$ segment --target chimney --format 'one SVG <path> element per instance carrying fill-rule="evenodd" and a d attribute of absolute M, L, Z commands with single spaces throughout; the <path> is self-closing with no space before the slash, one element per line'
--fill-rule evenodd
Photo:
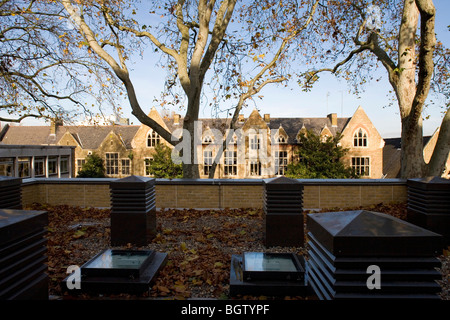
<path fill-rule="evenodd" d="M 180 115 L 178 114 L 173 114 L 173 123 L 176 125 L 178 125 L 180 120 Z"/>
<path fill-rule="evenodd" d="M 238 121 L 240 122 L 244 122 L 244 115 L 243 114 L 239 114 Z"/>
<path fill-rule="evenodd" d="M 332 113 L 327 116 L 330 119 L 332 127 L 337 127 L 337 113 Z"/>
<path fill-rule="evenodd" d="M 270 121 L 270 114 L 264 114 L 264 121 L 267 123 L 271 122 Z"/>
<path fill-rule="evenodd" d="M 63 125 L 63 121 L 64 120 L 55 118 L 51 120 L 50 134 L 53 135 L 55 135 L 57 130 L 57 127 Z"/>

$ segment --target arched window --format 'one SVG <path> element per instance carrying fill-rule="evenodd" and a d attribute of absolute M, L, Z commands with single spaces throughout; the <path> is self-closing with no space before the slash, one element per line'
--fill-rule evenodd
<path fill-rule="evenodd" d="M 354 147 L 367 147 L 368 145 L 368 137 L 366 132 L 361 128 L 360 129 L 356 131 L 353 138 L 354 138 L 354 144 L 353 142 Z"/>
<path fill-rule="evenodd" d="M 154 147 L 158 144 L 160 143 L 160 137 L 158 133 L 153 130 L 150 130 L 147 136 L 147 147 Z"/>
<path fill-rule="evenodd" d="M 212 137 L 208 135 L 204 137 L 203 142 L 207 144 L 212 143 Z"/>
<path fill-rule="evenodd" d="M 277 138 L 278 143 L 286 143 L 286 138 L 283 136 L 282 135 L 278 136 L 278 140 Z"/>

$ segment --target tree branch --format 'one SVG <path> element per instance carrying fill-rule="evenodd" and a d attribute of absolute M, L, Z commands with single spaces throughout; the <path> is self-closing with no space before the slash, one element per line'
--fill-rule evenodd
<path fill-rule="evenodd" d="M 412 105 L 412 113 L 413 111 L 415 122 L 421 116 L 424 104 L 429 92 L 431 81 L 433 74 L 434 68 L 433 55 L 436 44 L 435 29 L 435 10 L 432 1 L 416 0 L 416 4 L 419 10 L 421 23 L 420 30 L 420 37 L 421 41 L 419 55 L 419 60 L 418 64 L 419 68 L 418 75 L 418 83 Z"/>

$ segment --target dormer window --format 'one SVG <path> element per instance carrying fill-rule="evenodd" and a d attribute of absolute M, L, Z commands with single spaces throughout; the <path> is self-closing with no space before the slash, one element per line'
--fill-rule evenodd
<path fill-rule="evenodd" d="M 207 144 L 212 143 L 212 137 L 208 135 L 209 136 L 205 136 L 203 140 L 203 142 Z"/>
<path fill-rule="evenodd" d="M 353 146 L 356 147 L 367 147 L 368 145 L 368 136 L 366 132 L 361 128 L 355 132 L 354 135 L 354 139 Z"/>
<path fill-rule="evenodd" d="M 160 138 L 159 134 L 155 131 L 151 129 L 148 134 L 147 137 L 147 147 L 154 147 L 158 144 L 160 143 Z"/>
<path fill-rule="evenodd" d="M 286 138 L 284 136 L 280 135 L 277 140 L 278 143 L 286 143 Z"/>

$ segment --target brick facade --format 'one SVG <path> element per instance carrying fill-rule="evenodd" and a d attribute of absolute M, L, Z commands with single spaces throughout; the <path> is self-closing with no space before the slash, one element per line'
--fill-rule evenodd
<path fill-rule="evenodd" d="M 250 179 L 238 181 L 223 180 L 187 182 L 182 180 L 158 180 L 155 187 L 157 208 L 197 208 L 202 209 L 219 208 L 263 208 L 263 181 L 259 179 Z M 298 180 L 304 184 L 303 197 L 303 209 L 321 209 L 352 208 L 360 206 L 407 202 L 407 190 L 406 181 L 397 179 L 369 180 L 344 180 L 335 181 L 321 180 Z M 115 179 L 35 179 L 22 185 L 22 200 L 24 207 L 33 203 L 47 203 L 53 205 L 68 205 L 86 207 L 110 207 L 110 193 L 109 182 Z"/>
<path fill-rule="evenodd" d="M 338 118 L 335 113 L 321 118 L 273 118 L 268 114 L 261 115 L 256 109 L 245 120 L 242 115 L 236 126 L 235 143 L 230 147 L 228 157 L 222 156 L 214 177 L 218 179 L 261 179 L 283 175 L 287 164 L 296 161 L 297 140 L 300 134 L 306 130 L 310 130 L 324 137 L 340 133 L 344 136 L 341 141 L 342 146 L 350 150 L 342 160 L 346 165 L 355 167 L 364 178 L 378 179 L 383 176 L 383 153 L 384 141 L 362 108 L 359 106 L 351 118 Z M 48 136 L 53 132 L 53 144 L 75 146 L 75 168 L 77 172 L 89 154 L 95 153 L 104 159 L 107 177 L 118 178 L 133 175 L 147 176 L 146 163 L 153 156 L 155 143 L 171 144 L 161 138 L 150 128 L 144 125 L 136 126 L 123 125 L 109 126 L 63 126 L 54 122 L 48 127 L 12 127 L 6 130 L 2 141 L 5 145 L 19 142 L 31 144 L 48 144 Z M 201 127 L 201 143 L 197 146 L 197 157 L 199 165 L 200 178 L 208 178 L 208 165 L 214 160 L 223 140 L 228 133 L 229 119 L 200 119 L 198 123 Z M 148 115 L 171 133 L 182 126 L 183 119 L 178 115 L 162 117 L 154 107 Z"/>

